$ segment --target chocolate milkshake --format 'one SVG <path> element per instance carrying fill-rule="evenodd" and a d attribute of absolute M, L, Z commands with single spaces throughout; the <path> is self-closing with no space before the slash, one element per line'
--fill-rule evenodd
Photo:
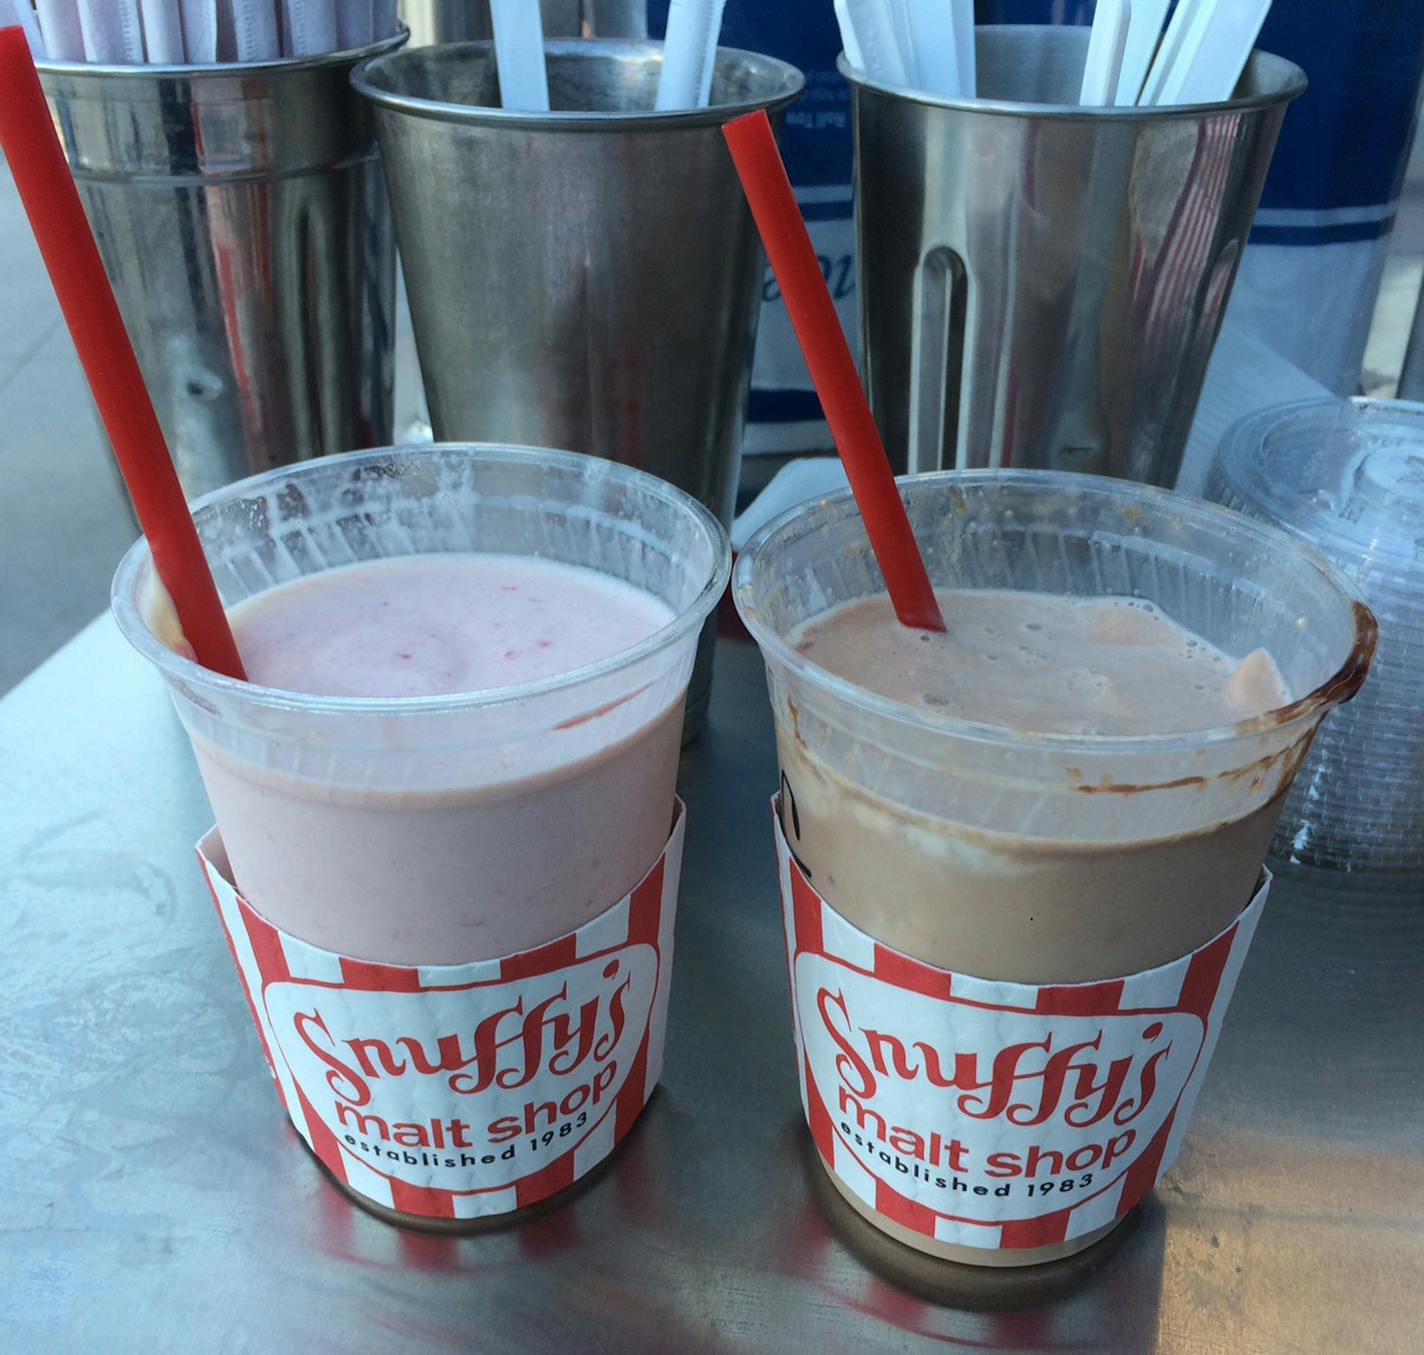
<path fill-rule="evenodd" d="M 778 748 L 783 777 L 783 828 L 819 892 L 864 931 L 912 955 L 969 972 L 1022 982 L 1076 982 L 1115 977 L 1174 959 L 1225 926 L 1250 899 L 1281 806 L 1275 794 L 1242 818 L 1187 833 L 1122 842 L 1076 841 L 1068 824 L 1053 821 L 1060 806 L 1047 799 L 1020 832 L 954 821 L 914 807 L 912 786 L 882 783 L 873 795 L 817 756 L 801 737 L 795 720 L 778 721 Z M 799 629 L 790 640 L 796 650 L 828 673 L 922 713 L 927 723 L 962 720 L 1034 735 L 1138 736 L 1170 734 L 1228 726 L 1286 706 L 1291 698 L 1273 658 L 1260 648 L 1238 662 L 1167 618 L 1154 604 L 1134 599 L 1088 599 L 988 589 L 939 592 L 949 632 L 935 635 L 902 627 L 884 596 L 846 604 Z M 1150 937 L 1139 936 L 1132 922 L 1150 897 L 1156 920 Z M 889 877 L 896 881 L 892 896 L 880 886 Z M 1101 789 L 1083 783 L 1085 797 Z"/>
<path fill-rule="evenodd" d="M 855 507 L 846 497 L 810 504 L 766 528 L 742 553 L 734 581 L 738 607 L 766 657 L 782 778 L 777 808 L 785 920 L 803 1102 L 815 1143 L 838 1191 L 890 1236 L 934 1255 L 975 1264 L 1024 1265 L 1073 1254 L 1111 1230 L 1174 1159 L 1262 904 L 1261 866 L 1285 793 L 1323 714 L 1360 685 L 1374 647 L 1373 619 L 1326 563 L 1278 534 L 1162 491 L 1092 477 L 995 471 L 914 477 L 901 483 L 908 514 L 942 604 L 946 635 L 910 631 L 896 623 Z"/>

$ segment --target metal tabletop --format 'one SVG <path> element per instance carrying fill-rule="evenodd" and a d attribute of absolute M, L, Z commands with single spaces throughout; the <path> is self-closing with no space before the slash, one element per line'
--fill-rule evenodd
<path fill-rule="evenodd" d="M 974 1271 L 930 1261 L 881 1238 L 834 1196 L 813 1163 L 798 1099 L 766 799 L 777 779 L 761 666 L 752 647 L 723 643 L 709 729 L 687 756 L 681 785 L 690 813 L 664 1084 L 616 1157 L 567 1201 L 524 1222 L 457 1239 L 398 1232 L 355 1208 L 325 1179 L 283 1117 L 192 850 L 209 817 L 198 775 L 162 687 L 104 618 L 0 703 L 0 862 L 3 1070 L 0 1074 L 0 1351 L 259 1351 L 876 1352 L 934 1347 L 1023 1352 L 1389 1352 L 1419 1350 L 1424 1312 L 1424 912 L 1419 885 L 1368 888 L 1281 872 L 1178 1166 L 1134 1218 L 1090 1254 L 1031 1272 Z"/>

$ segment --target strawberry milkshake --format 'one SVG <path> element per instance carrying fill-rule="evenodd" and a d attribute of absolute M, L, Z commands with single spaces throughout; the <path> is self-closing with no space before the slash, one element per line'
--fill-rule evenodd
<path fill-rule="evenodd" d="M 606 1160 L 637 1120 L 661 1077 L 684 825 L 675 798 L 683 710 L 699 632 L 726 585 L 730 553 L 724 532 L 704 507 L 650 475 L 594 458 L 530 449 L 451 444 L 324 457 L 236 484 L 197 503 L 193 515 L 249 679 L 236 682 L 192 662 L 141 541 L 116 574 L 112 607 L 121 630 L 167 680 L 218 819 L 197 852 L 275 1082 L 294 1128 L 343 1191 L 388 1222 L 447 1231 L 523 1210 L 563 1192 Z"/>
<path fill-rule="evenodd" d="M 566 761 L 554 735 L 542 753 L 456 747 L 430 749 L 415 785 L 395 789 L 309 780 L 254 765 L 200 736 L 194 747 L 239 888 L 270 920 L 317 945 L 363 956 L 408 963 L 453 963 L 511 954 L 573 929 L 625 894 L 658 856 L 670 828 L 682 719 L 681 696 L 606 748 Z M 585 568 L 528 557 L 455 553 L 390 558 L 333 569 L 261 592 L 232 610 L 230 620 L 252 684 L 326 697 L 405 699 L 489 692 L 554 678 L 603 661 L 647 640 L 674 620 L 670 606 L 641 589 Z M 405 906 L 414 879 L 419 879 L 424 921 L 417 925 Z"/>
<path fill-rule="evenodd" d="M 571 454 L 438 447 L 331 457 L 221 490 L 194 510 L 250 681 L 223 680 L 184 659 L 142 542 L 115 579 L 115 610 L 121 625 L 168 677 L 199 762 L 237 886 L 270 921 L 306 942 L 355 958 L 407 964 L 454 964 L 506 955 L 565 935 L 617 901 L 656 861 L 671 828 L 682 713 L 698 627 L 714 604 L 727 561 L 721 529 L 688 498 L 649 476 Z"/>

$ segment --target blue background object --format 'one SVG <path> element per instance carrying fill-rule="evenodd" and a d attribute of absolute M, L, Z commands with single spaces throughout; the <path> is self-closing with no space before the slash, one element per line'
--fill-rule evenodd
<path fill-rule="evenodd" d="M 781 147 L 795 185 L 849 184 L 852 154 L 849 91 L 834 65 L 842 47 L 831 0 L 727 0 L 720 45 L 761 52 L 789 62 L 807 74 L 807 93 L 789 109 Z M 649 0 L 649 35 L 661 39 L 665 32 L 669 0 Z"/>
<path fill-rule="evenodd" d="M 1289 110 L 1263 195 L 1261 208 L 1329 213 L 1337 209 L 1392 204 L 1399 198 L 1411 144 L 1424 60 L 1424 5 L 1412 0 L 1275 0 L 1257 45 L 1288 58 L 1306 70 L 1311 88 Z M 1257 225 L 1252 242 L 1308 245 L 1376 238 L 1392 229 L 1392 211 L 1364 221 L 1301 220 L 1289 225 Z M 976 0 L 978 23 L 1091 23 L 1095 0 Z"/>
<path fill-rule="evenodd" d="M 788 109 L 780 146 L 791 181 L 798 190 L 822 190 L 802 195 L 801 212 L 810 227 L 824 274 L 849 328 L 854 329 L 854 258 L 848 231 L 854 207 L 851 187 L 853 151 L 849 89 L 835 65 L 842 46 L 831 0 L 727 0 L 719 44 L 761 52 L 789 62 L 803 71 L 807 79 L 805 95 Z M 763 353 L 747 411 L 753 425 L 799 425 L 822 420 L 821 404 L 806 379 L 799 388 L 786 383 L 787 364 L 768 363 Z M 776 283 L 768 270 L 765 281 L 761 344 L 791 346 L 790 334 L 770 310 L 780 310 Z M 656 38 L 664 37 L 669 0 L 649 0 L 649 33 Z M 829 446 L 829 434 L 823 431 L 806 445 Z M 801 372 L 800 358 L 792 354 L 790 369 Z M 764 374 L 774 369 L 782 374 L 774 380 Z"/>

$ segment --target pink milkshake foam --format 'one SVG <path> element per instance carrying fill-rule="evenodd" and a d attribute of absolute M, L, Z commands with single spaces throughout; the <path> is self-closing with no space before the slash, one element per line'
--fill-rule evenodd
<path fill-rule="evenodd" d="M 255 764 L 196 736 L 195 749 L 239 888 L 271 921 L 308 941 L 346 954 L 398 963 L 455 963 L 510 954 L 570 932 L 621 898 L 659 856 L 670 828 L 682 719 L 681 698 L 612 745 L 565 760 L 558 749 L 573 736 L 550 730 L 539 751 L 511 758 L 507 747 L 454 744 L 423 759 L 418 786 L 375 788 L 350 772 L 320 780 Z M 654 635 L 673 619 L 673 610 L 646 591 L 590 569 L 527 556 L 454 553 L 395 557 L 338 568 L 277 586 L 235 607 L 229 615 L 252 683 L 327 697 L 415 698 L 498 689 L 562 675 L 612 657 Z"/>

